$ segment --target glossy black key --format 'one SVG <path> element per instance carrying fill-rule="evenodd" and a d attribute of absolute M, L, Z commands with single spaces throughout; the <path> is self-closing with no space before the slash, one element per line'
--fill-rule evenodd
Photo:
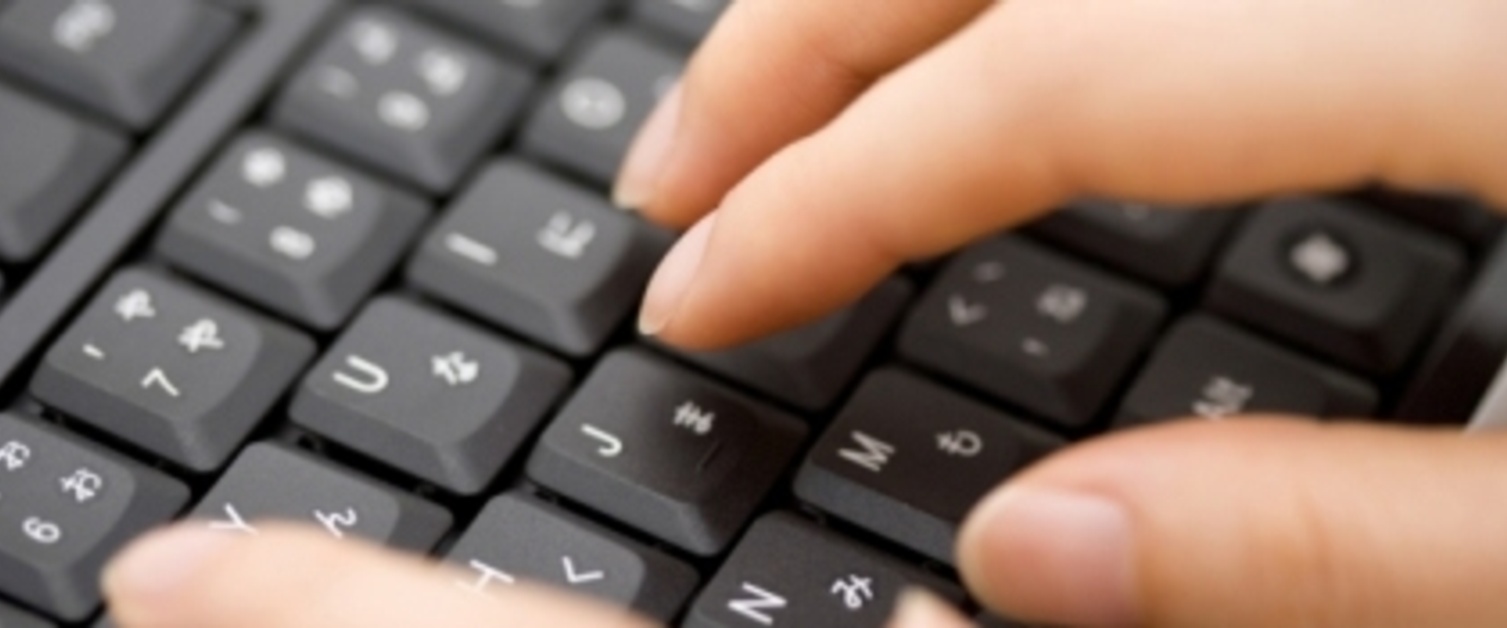
<path fill-rule="evenodd" d="M 1268 341 L 1210 317 L 1195 315 L 1176 324 L 1166 335 L 1124 400 L 1119 419 L 1121 426 L 1189 417 L 1216 419 L 1255 412 L 1292 414 L 1303 416 L 1353 418 L 1370 416 L 1377 408 L 1378 400 L 1376 390 L 1364 381 L 1281 348 Z"/>
<path fill-rule="evenodd" d="M 84 201 L 97 189 L 126 153 L 127 144 L 117 133 L 70 115 L 0 83 L 0 149 L 0 261 L 19 262 L 34 259 L 41 251 L 82 208 Z"/>
<path fill-rule="evenodd" d="M 1346 365 L 1377 375 L 1396 371 L 1410 357 L 1456 289 L 1466 263 L 1458 246 L 1441 238 L 1363 213 L 1360 208 L 1340 200 L 1295 198 L 1269 202 L 1246 225 L 1221 264 L 1207 298 L 1215 311 L 1326 355 Z"/>
<path fill-rule="evenodd" d="M 708 556 L 720 552 L 732 539 L 798 451 L 806 430 L 799 421 L 637 349 L 608 354 L 549 426 L 528 463 L 528 476 L 550 489 L 694 553 Z"/>
<path fill-rule="evenodd" d="M 501 61 L 468 42 L 430 27 L 398 11 L 373 7 L 359 10 L 342 24 L 294 77 L 278 99 L 272 115 L 279 124 L 432 193 L 448 192 L 476 159 L 497 139 L 520 109 L 533 81 L 525 71 Z"/>
<path fill-rule="evenodd" d="M 33 393 L 41 402 L 196 472 L 220 468 L 291 382 L 314 352 L 312 343 L 305 337 L 214 296 L 154 272 L 133 269 L 119 272 L 48 352 L 30 385 Z"/>
<path fill-rule="evenodd" d="M 911 587 L 924 587 L 954 603 L 960 604 L 964 594 L 955 586 L 786 513 L 775 513 L 757 520 L 696 601 L 683 625 L 689 628 L 720 628 L 806 626 L 880 627 L 886 625 L 901 590 Z"/>
<path fill-rule="evenodd" d="M 632 0 L 631 15 L 636 21 L 689 45 L 694 45 L 702 41 L 732 0 Z"/>
<path fill-rule="evenodd" d="M 454 26 L 475 33 L 516 53 L 531 63 L 545 63 L 555 60 L 584 28 L 609 7 L 610 0 L 495 0 L 480 2 L 473 0 L 406 0 L 406 3 L 432 12 Z"/>
<path fill-rule="evenodd" d="M 258 525 L 271 519 L 318 526 L 335 539 L 359 538 L 402 549 L 421 552 L 429 551 L 451 525 L 451 515 L 440 507 L 282 445 L 259 442 L 247 447 L 192 512 L 190 518 L 204 521 L 209 528 L 232 534 L 255 534 Z"/>
<path fill-rule="evenodd" d="M 1394 415 L 1405 420 L 1439 423 L 1463 423 L 1472 418 L 1507 355 L 1507 238 L 1498 241 L 1479 266 L 1471 287 L 1458 304 L 1450 309 L 1444 323 L 1413 373 L 1407 389 L 1397 407 Z"/>
<path fill-rule="evenodd" d="M 513 492 L 492 499 L 448 554 L 448 559 L 465 569 L 474 578 L 464 583 L 477 591 L 522 580 L 542 582 L 632 609 L 661 621 L 670 621 L 688 600 L 699 579 L 694 569 L 660 552 L 637 543 L 588 520 L 522 492 Z"/>
<path fill-rule="evenodd" d="M 570 369 L 555 360 L 405 300 L 384 297 L 370 304 L 305 378 L 289 412 L 295 421 L 333 440 L 449 490 L 468 495 L 482 491 L 543 419 L 545 413 L 563 393 L 571 378 Z"/>
<path fill-rule="evenodd" d="M 976 502 L 1010 475 L 1064 444 L 1059 438 L 905 371 L 886 369 L 870 375 L 810 453 L 796 480 L 795 491 L 803 501 L 944 563 L 952 564 L 956 531 Z"/>
<path fill-rule="evenodd" d="M 99 449 L 57 429 L 11 415 L 0 415 L 0 536 L 0 592 L 70 623 L 88 618 L 100 604 L 99 573 L 105 562 L 125 543 L 150 528 L 164 523 L 185 505 L 189 493 L 184 486 L 162 474 Z"/>
<path fill-rule="evenodd" d="M 525 151 L 584 175 L 605 186 L 612 182 L 638 129 L 662 96 L 673 86 L 683 69 L 684 58 L 625 31 L 607 31 L 588 42 L 546 93 L 528 122 L 522 140 Z"/>
<path fill-rule="evenodd" d="M 979 244 L 955 258 L 914 311 L 901 337 L 901 351 L 907 358 L 1032 411 L 1070 429 L 1084 428 L 1093 420 L 1134 361 L 1148 345 L 1166 308 L 1157 296 L 1017 238 L 1005 238 Z"/>
<path fill-rule="evenodd" d="M 0 601 L 0 628 L 56 628 L 56 624 L 50 622 L 30 613 Z"/>
<path fill-rule="evenodd" d="M 491 321 L 524 334 L 568 354 L 580 356 L 594 353 L 633 310 L 642 290 L 670 242 L 669 234 L 609 206 L 599 197 L 538 168 L 517 160 L 503 160 L 488 167 L 431 231 L 407 270 L 410 278 L 423 289 Z"/>
<path fill-rule="evenodd" d="M 16 0 L 0 9 L 0 66 L 98 111 L 135 131 L 150 127 L 189 86 L 190 82 L 210 65 L 218 51 L 230 42 L 237 24 L 231 12 L 197 0 Z"/>
<path fill-rule="evenodd" d="M 329 330 L 341 324 L 397 263 L 428 213 L 423 201 L 269 134 L 253 133 L 238 139 L 177 206 L 159 237 L 156 248 L 181 269 L 316 329 Z"/>
<path fill-rule="evenodd" d="M 809 325 L 734 349 L 715 352 L 678 352 L 686 359 L 805 410 L 816 411 L 830 407 L 854 380 L 867 358 L 896 321 L 913 290 L 903 280 L 893 279 L 882 284 L 858 303 Z"/>
<path fill-rule="evenodd" d="M 1072 204 L 1032 227 L 1035 233 L 1078 254 L 1098 260 L 1111 267 L 1167 287 L 1185 287 L 1201 278 L 1217 246 L 1233 221 L 1235 215 L 1226 211 L 1201 211 L 1152 207 L 1146 205 L 1098 200 L 1082 200 Z"/>

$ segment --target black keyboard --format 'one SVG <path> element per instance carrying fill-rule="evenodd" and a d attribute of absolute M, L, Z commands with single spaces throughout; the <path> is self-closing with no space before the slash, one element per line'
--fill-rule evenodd
<path fill-rule="evenodd" d="M 1194 213 L 1105 200 L 1082 200 L 1045 220 L 893 276 L 853 306 L 808 326 L 731 351 L 690 354 L 635 336 L 631 322 L 647 279 L 675 235 L 609 205 L 605 193 L 635 131 L 728 0 L 0 0 L 0 435 L 0 627 L 108 626 L 96 581 L 101 564 L 135 534 L 182 516 L 234 535 L 280 517 L 450 561 L 466 576 L 455 585 L 480 590 L 536 579 L 620 604 L 673 624 L 698 627 L 882 625 L 900 588 L 921 585 L 976 611 L 959 585 L 950 550 L 963 515 L 986 491 L 1033 461 L 1083 437 L 1188 415 L 1214 421 L 1250 411 L 1443 423 L 1468 421 L 1507 351 L 1507 256 L 1500 219 L 1472 201 L 1370 189 Z"/>

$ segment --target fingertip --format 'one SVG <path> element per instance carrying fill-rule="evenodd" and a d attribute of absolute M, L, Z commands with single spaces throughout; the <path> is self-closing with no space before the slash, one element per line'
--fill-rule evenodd
<path fill-rule="evenodd" d="M 208 530 L 199 526 L 181 525 L 150 533 L 130 545 L 108 564 L 101 577 L 101 584 L 113 615 L 122 626 L 168 626 L 176 604 L 213 565 L 231 550 L 237 539 L 225 533 Z"/>
<path fill-rule="evenodd" d="M 972 624 L 948 604 L 933 594 L 923 589 L 911 588 L 902 591 L 896 604 L 895 610 L 888 624 L 889 628 L 968 628 Z"/>

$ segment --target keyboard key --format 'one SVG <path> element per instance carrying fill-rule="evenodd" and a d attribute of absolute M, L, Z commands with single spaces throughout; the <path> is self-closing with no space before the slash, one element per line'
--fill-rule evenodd
<path fill-rule="evenodd" d="M 684 625 L 688 628 L 739 628 L 753 626 L 811 626 L 878 627 L 885 626 L 901 591 L 910 587 L 924 587 L 954 603 L 962 604 L 963 593 L 955 586 L 786 513 L 774 513 L 756 522 L 695 602 Z"/>
<path fill-rule="evenodd" d="M 806 431 L 799 421 L 638 350 L 608 353 L 547 429 L 527 465 L 528 476 L 552 490 L 696 554 L 712 556 L 725 548 L 797 453 Z"/>
<path fill-rule="evenodd" d="M 4 499 L 0 515 L 0 592 L 65 621 L 74 622 L 88 618 L 100 604 L 99 573 L 107 560 L 124 544 L 147 529 L 164 523 L 188 501 L 188 488 L 162 474 L 100 450 L 54 428 L 11 415 L 0 415 L 0 493 Z M 4 611 L 0 609 L 0 624 L 8 628 Z"/>
<path fill-rule="evenodd" d="M 156 248 L 179 268 L 316 329 L 329 330 L 341 324 L 397 263 L 428 214 L 424 202 L 268 134 L 252 133 L 238 140 L 199 181 L 172 214 L 158 240 Z"/>
<path fill-rule="evenodd" d="M 493 498 L 448 554 L 448 558 L 475 578 L 463 584 L 479 591 L 525 579 L 545 583 L 627 607 L 666 623 L 675 616 L 688 599 L 699 579 L 695 571 L 685 564 L 527 494 L 516 492 Z"/>
<path fill-rule="evenodd" d="M 1443 239 L 1363 214 L 1356 206 L 1337 200 L 1294 198 L 1270 202 L 1248 222 L 1222 262 L 1208 295 L 1209 304 L 1219 313 L 1326 355 L 1342 363 L 1372 374 L 1390 374 L 1399 368 L 1413 353 L 1452 294 L 1463 271 L 1464 257 L 1458 247 Z"/>
<path fill-rule="evenodd" d="M 374 300 L 305 378 L 289 411 L 295 421 L 341 444 L 452 491 L 468 495 L 479 493 L 491 482 L 565 390 L 572 376 L 568 368 L 554 360 L 398 298 Z"/>
<path fill-rule="evenodd" d="M 1499 212 L 1486 207 L 1478 201 L 1463 195 L 1429 194 L 1373 189 L 1359 196 L 1366 203 L 1464 242 L 1475 248 L 1485 248 L 1495 243 L 1507 225 L 1507 219 Z"/>
<path fill-rule="evenodd" d="M 389 487 L 381 485 L 282 445 L 260 442 L 247 447 L 189 516 L 204 521 L 209 528 L 237 534 L 254 534 L 258 524 L 272 519 L 318 526 L 335 539 L 353 537 L 411 551 L 428 552 L 448 529 L 452 518 L 445 509 Z"/>
<path fill-rule="evenodd" d="M 1120 412 L 1120 425 L 1131 425 L 1188 417 L 1219 419 L 1250 413 L 1277 413 L 1319 417 L 1357 418 L 1369 416 L 1377 409 L 1378 397 L 1372 386 L 1354 377 L 1295 354 L 1213 318 L 1197 315 L 1177 323 L 1162 341 L 1126 397 Z"/>
<path fill-rule="evenodd" d="M 674 84 L 683 70 L 683 58 L 626 32 L 612 31 L 592 39 L 547 92 L 525 127 L 522 144 L 525 151 L 583 175 L 604 186 L 611 184 L 637 131 L 658 101 Z"/>
<path fill-rule="evenodd" d="M 450 209 L 426 239 L 407 270 L 411 280 L 425 290 L 490 321 L 522 333 L 567 354 L 581 357 L 595 352 L 632 312 L 641 292 L 671 241 L 669 234 L 608 206 L 602 199 L 540 169 L 515 160 L 505 160 L 489 166 Z"/>
<path fill-rule="evenodd" d="M 984 242 L 963 253 L 951 263 L 912 314 L 900 338 L 901 352 L 909 359 L 1038 414 L 1071 431 L 1087 427 L 1152 338 L 1166 307 L 1156 296 L 1014 237 Z"/>
<path fill-rule="evenodd" d="M 29 613 L 0 601 L 0 627 L 7 628 L 56 628 L 56 624 L 49 622 Z"/>
<path fill-rule="evenodd" d="M 0 66 L 98 111 L 133 130 L 143 130 L 153 125 L 169 106 L 209 64 L 218 51 L 226 45 L 234 34 L 237 22 L 229 11 L 196 0 L 15 0 L 0 13 Z"/>
<path fill-rule="evenodd" d="M 0 83 L 0 150 L 0 261 L 16 263 L 32 260 L 55 238 L 126 154 L 127 144 L 117 134 L 64 113 Z"/>
<path fill-rule="evenodd" d="M 1033 232 L 1080 255 L 1095 259 L 1113 268 L 1170 288 L 1184 287 L 1200 279 L 1215 250 L 1235 218 L 1233 213 L 1226 211 L 1200 211 L 1189 209 L 1152 208 L 1145 205 L 1098 200 L 1081 200 L 1070 205 L 1034 226 Z"/>
<path fill-rule="evenodd" d="M 710 31 L 718 19 L 730 4 L 731 0 L 632 0 L 631 13 L 634 20 L 660 32 L 664 33 L 690 45 L 698 44 Z"/>
<path fill-rule="evenodd" d="M 293 78 L 276 103 L 273 116 L 279 124 L 434 194 L 449 191 L 475 160 L 493 144 L 520 109 L 533 81 L 525 71 L 491 57 L 483 50 L 395 11 L 376 7 L 362 9 L 344 23 Z"/>
<path fill-rule="evenodd" d="M 47 354 L 30 386 L 33 394 L 45 404 L 196 472 L 206 472 L 221 467 L 297 375 L 314 351 L 308 338 L 180 282 L 145 270 L 125 270 L 115 276 Z"/>
<path fill-rule="evenodd" d="M 1411 376 L 1411 382 L 1397 407 L 1395 416 L 1404 420 L 1439 423 L 1464 423 L 1472 418 L 1507 356 L 1507 240 L 1500 240 L 1479 267 L 1470 290 L 1449 313 L 1446 320 Z"/>
<path fill-rule="evenodd" d="M 805 410 L 816 411 L 825 409 L 832 405 L 854 380 L 866 359 L 897 320 L 913 289 L 903 280 L 893 279 L 878 287 L 857 304 L 812 324 L 734 349 L 715 352 L 678 352 L 681 357 Z"/>
<path fill-rule="evenodd" d="M 978 500 L 1012 474 L 1064 444 L 1059 438 L 902 370 L 887 369 L 871 374 L 811 451 L 795 482 L 795 491 L 803 501 L 942 562 L 952 565 L 955 538 L 959 525 Z"/>
<path fill-rule="evenodd" d="M 458 28 L 466 29 L 518 53 L 531 63 L 545 63 L 556 59 L 583 29 L 609 7 L 609 0 L 505 0 L 486 2 L 471 0 L 406 0 L 411 4 L 433 12 Z"/>

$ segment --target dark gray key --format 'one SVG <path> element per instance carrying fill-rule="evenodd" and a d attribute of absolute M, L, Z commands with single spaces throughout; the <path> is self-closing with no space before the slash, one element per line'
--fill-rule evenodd
<path fill-rule="evenodd" d="M 157 240 L 157 249 L 184 271 L 203 277 L 226 289 L 314 328 L 328 330 L 340 325 L 397 263 L 428 213 L 425 202 L 269 134 L 251 133 L 235 142 L 177 206 Z"/>
<path fill-rule="evenodd" d="M 1472 418 L 1507 355 L 1507 239 L 1501 239 L 1492 249 L 1478 268 L 1469 291 L 1447 314 L 1447 318 L 1413 373 L 1406 392 L 1397 406 L 1395 416 L 1404 420 L 1440 423 L 1464 423 Z"/>
<path fill-rule="evenodd" d="M 273 519 L 320 527 L 335 539 L 358 538 L 420 553 L 430 550 L 451 525 L 451 516 L 445 509 L 278 444 L 257 443 L 247 447 L 191 513 L 190 518 L 204 521 L 209 528 L 235 534 L 255 534 L 258 525 Z"/>
<path fill-rule="evenodd" d="M 1219 419 L 1252 412 L 1283 413 L 1305 416 L 1352 418 L 1370 416 L 1378 404 L 1377 393 L 1370 385 L 1354 377 L 1292 353 L 1230 325 L 1205 316 L 1194 316 L 1175 325 L 1162 341 L 1126 397 L 1120 411 L 1120 425 L 1136 424 L 1188 417 Z"/>
<path fill-rule="evenodd" d="M 27 612 L 0 601 L 0 628 L 56 628 L 56 625 Z"/>
<path fill-rule="evenodd" d="M 1083 200 L 1072 204 L 1032 227 L 1033 232 L 1081 255 L 1096 259 L 1116 270 L 1126 272 L 1166 287 L 1181 287 L 1189 285 L 1202 277 L 1215 250 L 1235 218 L 1233 212 L 1223 211 L 1161 208 L 1099 200 Z"/>
<path fill-rule="evenodd" d="M 609 0 L 405 0 L 409 4 L 434 13 L 456 27 L 475 33 L 515 52 L 531 63 L 540 64 L 555 60 L 582 30 L 609 6 Z"/>
<path fill-rule="evenodd" d="M 798 451 L 806 430 L 799 421 L 636 349 L 609 353 L 546 430 L 528 463 L 528 475 L 550 489 L 694 553 L 712 556 L 726 547 Z"/>
<path fill-rule="evenodd" d="M 75 622 L 88 618 L 100 604 L 99 574 L 106 561 L 124 544 L 147 529 L 164 523 L 186 503 L 189 493 L 184 486 L 162 474 L 99 449 L 61 431 L 12 415 L 0 415 L 0 520 L 0 592 L 64 621 Z"/>
<path fill-rule="evenodd" d="M 1401 367 L 1413 353 L 1453 293 L 1463 273 L 1465 261 L 1459 246 L 1436 236 L 1363 213 L 1361 208 L 1346 201 L 1294 198 L 1269 202 L 1247 223 L 1221 263 L 1207 297 L 1215 311 L 1319 352 L 1349 366 L 1374 374 L 1389 374 Z"/>
<path fill-rule="evenodd" d="M 947 564 L 954 564 L 954 542 L 959 525 L 978 500 L 1010 475 L 1064 444 L 1059 438 L 904 371 L 888 369 L 871 374 L 810 453 L 797 478 L 796 495 L 819 508 Z"/>
<path fill-rule="evenodd" d="M 127 145 L 117 134 L 62 112 L 0 83 L 0 149 L 0 261 L 21 262 L 34 259 L 82 207 L 85 200 L 97 189 L 126 153 Z"/>
<path fill-rule="evenodd" d="M 43 402 L 85 422 L 194 471 L 211 471 L 223 464 L 295 378 L 314 351 L 311 342 L 303 336 L 181 282 L 144 270 L 126 270 L 117 274 L 49 351 L 31 383 L 31 392 Z"/>
<path fill-rule="evenodd" d="M 534 430 L 572 378 L 569 369 L 555 360 L 396 297 L 374 300 L 305 378 L 289 412 L 295 421 L 344 445 L 455 492 L 470 495 L 482 491 Z"/>
<path fill-rule="evenodd" d="M 632 311 L 655 266 L 670 244 L 669 234 L 608 206 L 602 199 L 536 167 L 506 159 L 488 167 L 432 230 L 408 268 L 409 278 L 425 290 L 489 320 L 522 333 L 563 352 L 579 356 L 594 353 Z"/>
<path fill-rule="evenodd" d="M 94 109 L 137 131 L 150 127 L 231 39 L 237 23 L 231 12 L 196 0 L 15 0 L 0 11 L 0 66 Z"/>
<path fill-rule="evenodd" d="M 864 362 L 895 322 L 913 290 L 903 280 L 893 279 L 882 284 L 858 303 L 815 323 L 734 349 L 715 352 L 679 352 L 682 357 L 805 410 L 816 411 L 828 408 L 853 382 Z"/>
<path fill-rule="evenodd" d="M 398 11 L 374 7 L 359 10 L 342 24 L 294 77 L 278 99 L 272 115 L 278 123 L 378 169 L 437 194 L 450 190 L 474 161 L 492 145 L 520 109 L 533 81 L 526 72 L 495 58 L 474 45 L 430 27 Z"/>
<path fill-rule="evenodd" d="M 687 44 L 694 45 L 702 41 L 732 0 L 632 0 L 631 13 L 634 20 Z"/>
<path fill-rule="evenodd" d="M 913 312 L 900 338 L 901 351 L 907 358 L 1055 421 L 1067 429 L 1081 429 L 1093 420 L 1134 361 L 1149 344 L 1166 308 L 1157 296 L 1017 238 L 1005 238 L 974 246 L 952 262 Z"/>
<path fill-rule="evenodd" d="M 1370 206 L 1374 206 L 1462 241 L 1477 249 L 1487 248 L 1496 242 L 1507 226 L 1507 220 L 1500 211 L 1495 211 L 1477 199 L 1461 194 L 1432 194 L 1374 189 L 1363 193 L 1358 197 Z"/>
<path fill-rule="evenodd" d="M 612 182 L 638 129 L 660 99 L 674 84 L 683 70 L 684 58 L 625 31 L 609 31 L 584 44 L 582 51 L 548 90 L 526 125 L 522 141 L 524 150 L 590 178 L 603 186 Z"/>
<path fill-rule="evenodd" d="M 685 564 L 530 495 L 516 491 L 492 499 L 448 554 L 448 560 L 460 565 L 473 578 L 462 583 L 469 588 L 482 590 L 526 580 L 546 583 L 633 609 L 661 621 L 671 621 L 688 599 L 699 579 L 695 571 Z"/>
<path fill-rule="evenodd" d="M 695 602 L 684 624 L 688 628 L 717 628 L 813 626 L 878 627 L 886 625 L 901 590 L 912 587 L 924 587 L 956 604 L 962 604 L 963 592 L 951 584 L 818 527 L 788 513 L 775 513 L 757 520 Z"/>

